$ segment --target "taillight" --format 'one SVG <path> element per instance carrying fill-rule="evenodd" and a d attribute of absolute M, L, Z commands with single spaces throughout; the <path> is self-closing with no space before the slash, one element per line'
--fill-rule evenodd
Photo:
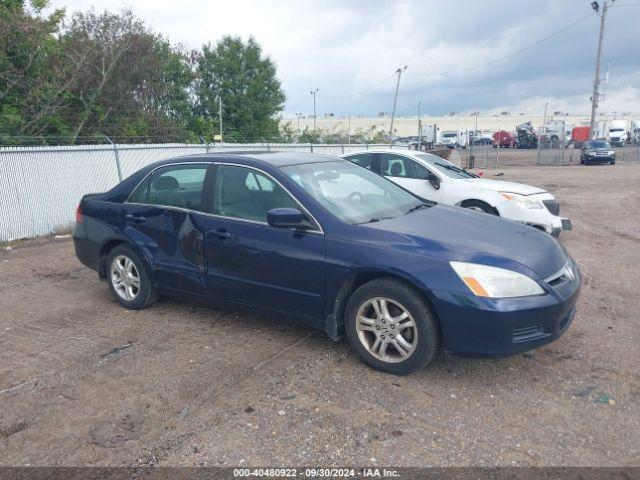
<path fill-rule="evenodd" d="M 82 212 L 81 205 L 79 204 L 76 210 L 76 223 L 83 223 L 84 217 Z"/>

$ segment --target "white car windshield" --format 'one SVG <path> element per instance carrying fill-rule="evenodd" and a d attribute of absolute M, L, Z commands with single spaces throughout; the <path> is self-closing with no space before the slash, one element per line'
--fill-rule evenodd
<path fill-rule="evenodd" d="M 405 215 L 427 204 L 383 177 L 374 173 L 367 169 L 347 161 L 337 161 L 302 164 L 283 167 L 281 169 L 327 210 L 346 223 L 355 224 L 369 223 Z"/>
<path fill-rule="evenodd" d="M 429 165 L 437 169 L 442 173 L 451 178 L 461 179 L 478 178 L 478 176 L 472 173 L 458 167 L 454 164 L 435 155 L 427 154 L 416 154 L 415 156 L 420 159 L 429 163 Z"/>

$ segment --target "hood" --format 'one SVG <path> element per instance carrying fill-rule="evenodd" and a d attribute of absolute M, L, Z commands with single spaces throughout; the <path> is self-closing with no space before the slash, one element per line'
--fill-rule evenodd
<path fill-rule="evenodd" d="M 438 204 L 433 207 L 419 210 L 410 214 L 361 226 L 376 232 L 376 244 L 384 243 L 386 247 L 407 251 L 407 253 L 421 253 L 447 261 L 457 260 L 490 265 L 509 269 L 535 277 L 546 278 L 559 271 L 565 264 L 567 256 L 564 250 L 557 241 L 545 233 L 528 226 L 490 215 Z"/>
<path fill-rule="evenodd" d="M 531 195 L 535 194 L 546 193 L 546 191 L 537 187 L 532 186 L 515 182 L 511 182 L 481 178 L 477 179 L 462 180 L 465 181 L 473 182 L 474 187 L 500 192 L 505 192 L 514 193 L 522 195 Z"/>

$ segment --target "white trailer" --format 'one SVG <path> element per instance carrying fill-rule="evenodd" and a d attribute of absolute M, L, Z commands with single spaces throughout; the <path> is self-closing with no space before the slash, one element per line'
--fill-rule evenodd
<path fill-rule="evenodd" d="M 446 146 L 452 148 L 459 147 L 466 148 L 468 144 L 468 136 L 467 132 L 463 131 L 444 131 L 441 135 L 441 143 Z"/>
<path fill-rule="evenodd" d="M 596 120 L 595 125 L 594 132 L 592 132 L 592 139 L 600 139 L 604 140 L 608 138 L 608 120 Z"/>
<path fill-rule="evenodd" d="M 421 134 L 423 142 L 434 145 L 441 143 L 441 135 L 440 128 L 435 124 L 427 124 L 422 126 L 422 132 Z"/>
<path fill-rule="evenodd" d="M 551 120 L 546 123 L 544 131 L 542 135 L 545 140 L 558 141 L 564 141 L 566 133 L 565 124 L 564 120 Z"/>

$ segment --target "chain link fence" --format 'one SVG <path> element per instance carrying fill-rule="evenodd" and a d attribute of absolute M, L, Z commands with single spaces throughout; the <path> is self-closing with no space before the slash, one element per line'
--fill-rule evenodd
<path fill-rule="evenodd" d="M 196 144 L 110 145 L 35 147 L 0 147 L 0 243 L 43 235 L 67 229 L 72 225 L 76 206 L 83 194 L 107 191 L 123 179 L 145 166 L 156 161 L 185 155 L 241 151 L 289 151 L 310 152 L 337 155 L 351 151 L 373 148 L 403 149 L 403 147 L 388 145 L 351 144 L 340 145 L 316 144 L 220 144 L 216 145 Z"/>

